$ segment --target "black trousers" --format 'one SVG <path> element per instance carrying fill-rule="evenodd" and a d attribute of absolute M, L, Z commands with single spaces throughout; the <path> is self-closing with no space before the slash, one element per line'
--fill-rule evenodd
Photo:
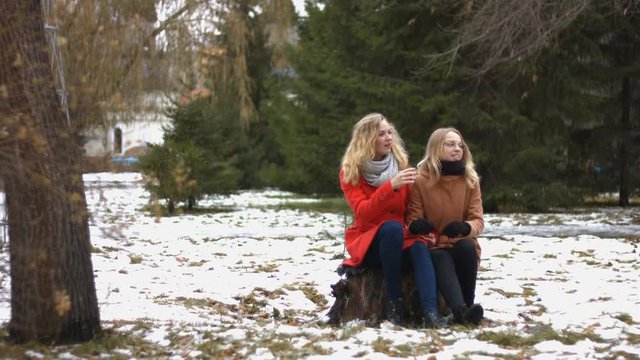
<path fill-rule="evenodd" d="M 444 249 L 431 249 L 431 255 L 436 274 L 436 281 L 438 289 L 451 309 L 454 309 L 463 305 L 470 306 L 474 304 L 478 265 L 475 246 L 471 240 L 464 239 L 457 242 L 453 247 Z"/>

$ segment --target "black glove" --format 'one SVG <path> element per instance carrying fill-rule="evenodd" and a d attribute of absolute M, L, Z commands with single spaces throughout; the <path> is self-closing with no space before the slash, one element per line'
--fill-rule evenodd
<path fill-rule="evenodd" d="M 411 222 L 411 223 L 408 228 L 410 233 L 414 235 L 421 235 L 429 233 L 434 231 L 435 230 L 435 226 L 425 219 L 421 218 L 420 218 Z"/>
<path fill-rule="evenodd" d="M 466 222 L 458 221 L 454 221 L 446 225 L 442 232 L 445 235 L 451 238 L 462 236 L 466 236 L 470 234 L 471 230 L 471 226 Z"/>

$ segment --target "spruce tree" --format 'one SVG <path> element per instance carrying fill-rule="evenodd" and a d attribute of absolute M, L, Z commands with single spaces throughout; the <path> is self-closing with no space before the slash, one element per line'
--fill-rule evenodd
<path fill-rule="evenodd" d="M 281 177 L 280 186 L 297 191 L 317 193 L 339 193 L 338 174 L 341 157 L 348 142 L 352 127 L 358 119 L 370 112 L 381 112 L 397 127 L 411 155 L 411 161 L 414 165 L 423 154 L 427 138 L 435 126 L 464 125 L 464 118 L 478 109 L 475 102 L 467 93 L 467 84 L 458 76 L 465 71 L 464 66 L 436 66 L 426 71 L 419 71 L 424 67 L 426 54 L 443 49 L 452 36 L 441 29 L 454 22 L 452 13 L 446 6 L 426 7 L 415 1 L 392 2 L 335 0 L 325 2 L 323 8 L 308 6 L 308 16 L 300 22 L 299 31 L 300 40 L 292 58 L 296 76 L 282 80 L 272 87 L 281 96 L 263 108 L 282 152 Z"/>

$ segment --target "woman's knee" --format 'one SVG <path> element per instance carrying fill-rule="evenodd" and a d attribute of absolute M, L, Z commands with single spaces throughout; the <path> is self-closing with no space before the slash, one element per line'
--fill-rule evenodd
<path fill-rule="evenodd" d="M 402 243 L 404 239 L 403 238 L 404 230 L 402 224 L 396 221 L 388 221 L 383 223 L 380 228 L 378 232 L 378 236 L 380 236 L 380 240 L 384 242 L 389 242 L 389 241 Z"/>
<path fill-rule="evenodd" d="M 430 251 L 429 247 L 425 244 L 421 242 L 416 242 L 410 246 L 409 249 L 410 253 L 423 256 L 430 256 Z"/>
<path fill-rule="evenodd" d="M 403 226 L 400 222 L 396 221 L 385 221 L 380 227 L 379 233 L 380 232 L 385 232 L 398 233 L 403 234 Z"/>
<path fill-rule="evenodd" d="M 454 248 L 456 252 L 465 253 L 474 253 L 475 255 L 476 250 L 475 245 L 471 239 L 463 239 L 459 241 L 454 245 Z"/>
<path fill-rule="evenodd" d="M 427 245 L 421 242 L 417 241 L 410 246 L 407 250 L 408 250 L 413 262 L 419 261 L 417 262 L 431 263 L 431 254 Z"/>
<path fill-rule="evenodd" d="M 466 259 L 469 261 L 475 260 L 477 255 L 476 252 L 476 248 L 474 242 L 470 239 L 462 239 L 456 243 L 452 249 L 456 259 Z"/>

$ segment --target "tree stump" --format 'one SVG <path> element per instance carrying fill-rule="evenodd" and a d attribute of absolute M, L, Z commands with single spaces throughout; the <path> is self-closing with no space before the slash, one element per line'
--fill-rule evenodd
<path fill-rule="evenodd" d="M 345 275 L 336 283 L 331 286 L 335 301 L 327 314 L 329 324 L 340 325 L 353 320 L 364 320 L 367 326 L 376 326 L 385 319 L 386 305 L 386 289 L 382 269 L 369 269 L 341 268 L 337 273 Z M 422 321 L 422 313 L 413 273 L 409 272 L 403 272 L 402 281 L 402 297 L 404 301 L 404 318 L 407 326 L 419 326 Z M 440 297 L 440 312 L 444 314 L 451 313 Z"/>

